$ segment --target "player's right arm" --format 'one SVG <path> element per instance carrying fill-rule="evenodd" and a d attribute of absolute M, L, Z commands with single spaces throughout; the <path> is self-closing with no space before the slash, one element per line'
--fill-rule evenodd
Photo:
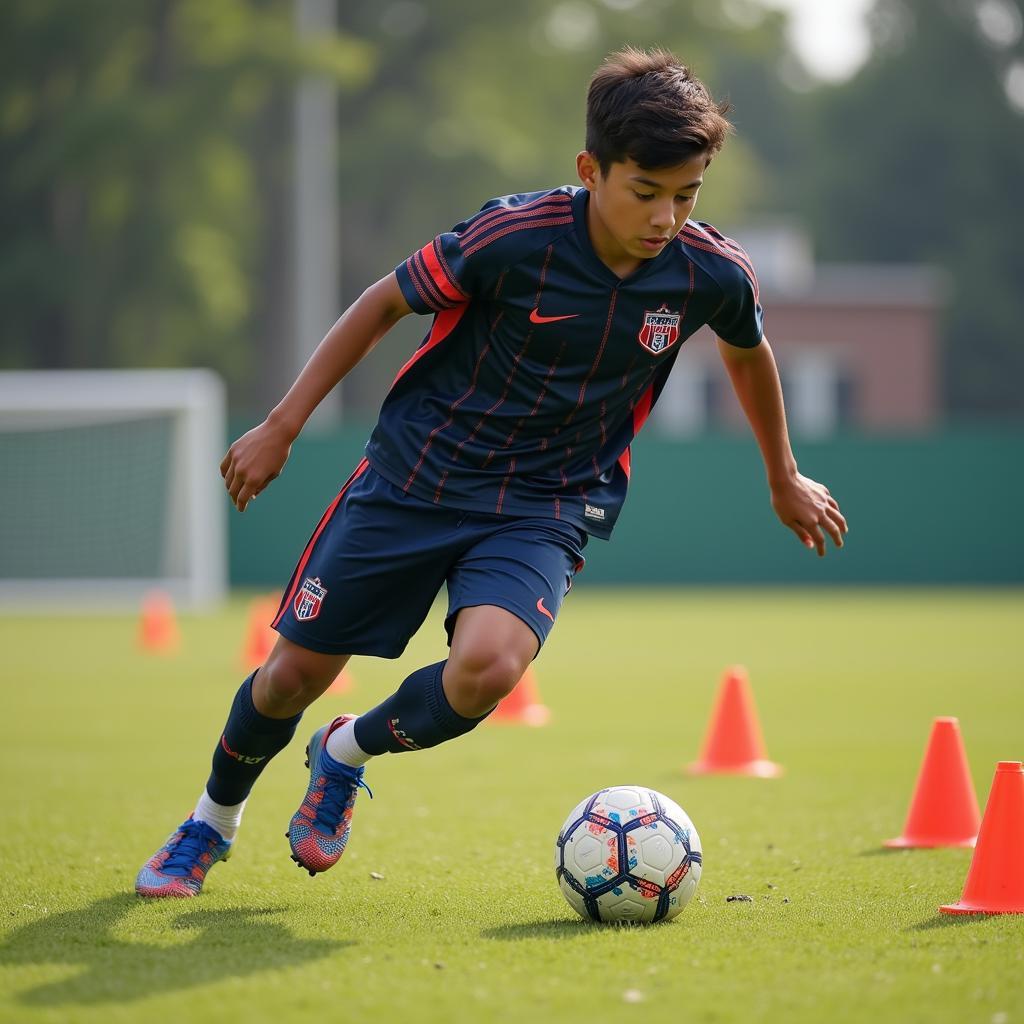
<path fill-rule="evenodd" d="M 233 504 L 240 511 L 280 473 L 290 454 L 291 446 L 312 413 L 323 399 L 398 321 L 412 311 L 401 290 L 396 276 L 393 272 L 367 289 L 329 330 L 285 396 L 260 425 L 249 431 L 231 445 L 220 466 L 221 473 Z"/>

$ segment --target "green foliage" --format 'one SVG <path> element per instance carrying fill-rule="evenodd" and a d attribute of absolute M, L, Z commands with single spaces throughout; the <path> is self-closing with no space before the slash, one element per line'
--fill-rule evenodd
<path fill-rule="evenodd" d="M 273 157 L 257 146 L 276 93 L 288 87 L 303 70 L 316 70 L 350 88 L 371 72 L 372 50 L 341 35 L 306 45 L 293 32 L 291 4 L 282 0 L 161 0 L 65 3 L 19 0 L 0 8 L 0 38 L 4 39 L 4 72 L 0 82 L 0 227 L 5 242 L 0 259 L 0 366 L 211 365 L 237 381 L 245 373 L 250 350 L 247 337 L 260 301 L 256 286 L 268 255 L 260 161 Z"/>
<path fill-rule="evenodd" d="M 1022 323 L 1024 319 L 1024 249 L 1020 244 L 1020 190 L 1024 175 L 1024 111 L 1012 107 L 1003 82 L 1012 60 L 1021 61 L 1021 39 L 1008 38 L 1004 47 L 991 44 L 978 30 L 976 0 L 879 0 L 873 15 L 875 50 L 870 63 L 848 84 L 818 90 L 808 97 L 809 117 L 804 126 L 804 147 L 791 171 L 790 204 L 810 216 L 822 256 L 842 259 L 925 261 L 946 269 L 951 283 L 945 327 L 947 395 L 955 412 L 1024 412 Z M 1001 0 L 1023 18 L 1020 0 Z"/>
<path fill-rule="evenodd" d="M 575 179 L 573 157 L 582 144 L 585 88 L 591 72 L 605 53 L 625 43 L 672 46 L 715 86 L 720 57 L 751 34 L 727 21 L 709 20 L 695 0 L 682 4 L 659 0 L 528 0 L 514 9 L 462 0 L 437 3 L 356 1 L 339 4 L 339 32 L 300 45 L 292 28 L 292 0 L 92 0 L 68 5 L 49 0 L 16 0 L 0 10 L 5 63 L 0 85 L 0 298 L 6 314 L 0 329 L 0 366 L 210 365 L 232 380 L 236 402 L 260 405 L 284 388 L 281 348 L 288 344 L 288 186 L 290 171 L 290 86 L 302 70 L 324 73 L 341 85 L 339 123 L 345 301 L 431 237 L 497 194 L 549 187 Z M 715 165 L 702 213 L 733 220 L 752 198 L 757 156 L 736 139 Z M 374 407 L 394 367 L 384 360 L 370 367 L 371 387 L 353 386 Z M 404 346 L 398 344 L 388 357 L 400 363 Z"/>
<path fill-rule="evenodd" d="M 338 4 L 339 31 L 303 43 L 293 30 L 294 0 L 12 0 L 0 6 L 0 304 L 0 366 L 210 365 L 230 378 L 235 407 L 265 408 L 287 385 L 291 87 L 303 70 L 324 74 L 339 84 L 339 173 L 342 220 L 342 297 L 346 303 L 419 245 L 493 196 L 574 181 L 573 157 L 582 144 L 586 81 L 604 54 L 624 44 L 669 46 L 734 105 L 738 132 L 712 167 L 697 215 L 729 227 L 761 212 L 783 211 L 810 221 L 820 255 L 830 259 L 929 261 L 947 269 L 951 287 L 946 325 L 948 392 L 954 411 L 1022 411 L 1024 258 L 1014 217 L 1024 168 L 1023 114 L 1008 101 L 1003 81 L 1022 48 L 1019 34 L 995 43 L 978 31 L 978 10 L 1022 11 L 1019 0 L 877 0 L 871 61 L 851 82 L 795 92 L 787 86 L 784 17 L 748 0 L 718 5 L 688 0 L 525 0 L 514 7 L 463 0 L 349 0 Z M 410 323 L 345 386 L 352 410 L 369 414 L 424 324 Z"/>

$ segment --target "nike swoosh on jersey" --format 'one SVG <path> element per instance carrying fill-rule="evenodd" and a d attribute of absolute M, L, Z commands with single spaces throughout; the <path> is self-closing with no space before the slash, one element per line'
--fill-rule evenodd
<path fill-rule="evenodd" d="M 529 319 L 532 323 L 539 324 L 549 323 L 578 317 L 582 314 L 574 314 L 550 316 L 544 316 L 540 314 L 538 307 L 530 311 Z"/>

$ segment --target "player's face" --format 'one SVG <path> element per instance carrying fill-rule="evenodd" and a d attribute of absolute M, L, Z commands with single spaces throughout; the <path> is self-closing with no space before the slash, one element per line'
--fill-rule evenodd
<path fill-rule="evenodd" d="M 583 185 L 592 193 L 588 209 L 588 225 L 595 250 L 600 258 L 615 271 L 628 273 L 640 265 L 640 261 L 656 257 L 679 231 L 693 210 L 707 163 L 703 153 L 677 166 L 655 170 L 644 169 L 631 159 L 611 164 L 606 175 L 602 174 L 596 160 L 586 151 L 577 157 L 578 172 Z"/>

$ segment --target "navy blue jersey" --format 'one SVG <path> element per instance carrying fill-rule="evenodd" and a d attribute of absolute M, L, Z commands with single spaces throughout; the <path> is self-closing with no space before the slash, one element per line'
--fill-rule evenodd
<path fill-rule="evenodd" d="M 515 195 L 489 201 L 478 213 L 430 242 L 395 269 L 403 294 L 415 312 L 435 314 L 431 331 L 399 373 L 385 401 L 366 453 L 373 468 L 390 482 L 421 499 L 469 511 L 566 519 L 598 537 L 608 537 L 623 503 L 630 473 L 630 445 L 656 402 L 684 340 L 706 323 L 729 344 L 752 348 L 762 340 L 762 319 L 755 273 L 744 251 L 708 224 L 688 221 L 674 240 L 625 279 L 618 278 L 594 253 L 586 226 L 587 190 L 566 186 L 547 192 Z"/>

